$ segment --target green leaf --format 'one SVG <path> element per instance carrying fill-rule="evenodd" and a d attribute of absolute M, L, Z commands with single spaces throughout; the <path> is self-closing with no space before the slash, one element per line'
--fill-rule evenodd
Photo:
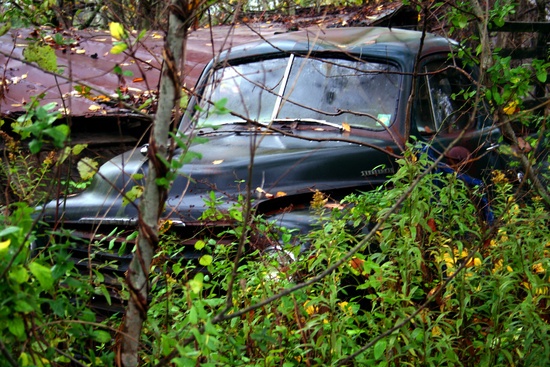
<path fill-rule="evenodd" d="M 139 34 L 137 38 L 135 39 L 138 41 L 142 39 L 143 39 L 143 36 L 144 38 L 147 32 L 146 28 L 145 30 L 144 28 Z"/>
<path fill-rule="evenodd" d="M 102 330 L 94 330 L 92 333 L 93 339 L 98 342 L 101 343 L 107 343 L 111 341 L 111 337 L 110 333 L 107 332 Z"/>
<path fill-rule="evenodd" d="M 198 294 L 202 291 L 204 282 L 204 274 L 200 273 L 197 273 L 194 278 L 195 279 L 190 280 L 189 283 L 188 283 L 193 293 Z"/>
<path fill-rule="evenodd" d="M 181 109 L 186 109 L 188 105 L 189 99 L 188 95 L 184 94 L 180 99 L 179 105 Z"/>
<path fill-rule="evenodd" d="M 72 147 L 72 154 L 75 155 L 79 155 L 86 147 L 87 149 L 87 144 L 77 144 Z"/>
<path fill-rule="evenodd" d="M 388 342 L 384 339 L 381 339 L 375 344 L 374 349 L 374 358 L 378 360 L 379 359 L 384 355 L 386 349 L 387 343 Z"/>
<path fill-rule="evenodd" d="M 125 206 L 139 198 L 143 195 L 144 190 L 143 186 L 137 185 L 131 188 L 122 199 L 122 205 Z"/>
<path fill-rule="evenodd" d="M 40 140 L 34 139 L 30 142 L 29 143 L 29 149 L 33 155 L 39 153 L 42 147 L 42 143 Z"/>
<path fill-rule="evenodd" d="M 29 278 L 29 275 L 27 269 L 22 266 L 18 266 L 12 267 L 9 272 L 9 277 L 10 279 L 18 284 L 21 284 L 27 282 Z"/>
<path fill-rule="evenodd" d="M 213 113 L 219 115 L 223 115 L 229 113 L 230 111 L 229 109 L 225 107 L 228 101 L 228 99 L 227 98 L 223 98 L 215 102 L 214 103 L 214 108 Z"/>
<path fill-rule="evenodd" d="M 148 99 L 144 101 L 145 102 L 141 104 L 137 109 L 140 110 L 144 109 L 152 104 L 153 99 L 152 98 L 148 98 Z"/>
<path fill-rule="evenodd" d="M 29 268 L 31 272 L 39 282 L 44 290 L 48 290 L 52 288 L 54 283 L 54 280 L 52 276 L 51 268 L 40 264 L 36 262 L 29 263 Z"/>
<path fill-rule="evenodd" d="M 17 226 L 10 226 L 0 230 L 0 237 L 6 236 L 12 234 L 17 233 L 21 231 L 21 228 Z"/>
<path fill-rule="evenodd" d="M 230 214 L 231 218 L 237 221 L 241 222 L 243 219 L 242 212 L 239 210 L 230 210 Z"/>
<path fill-rule="evenodd" d="M 204 241 L 200 240 L 198 240 L 195 244 L 194 246 L 196 250 L 200 250 L 204 248 L 206 245 L 206 243 Z"/>
<path fill-rule="evenodd" d="M 52 138 L 54 146 L 58 148 L 62 148 L 69 134 L 69 129 L 68 125 L 64 124 L 61 124 L 44 130 L 44 133 Z"/>
<path fill-rule="evenodd" d="M 57 72 L 57 58 L 54 49 L 47 45 L 42 46 L 37 43 L 33 43 L 28 45 L 23 51 L 23 55 L 26 61 L 31 62 L 36 62 L 39 67 L 47 71 Z"/>
<path fill-rule="evenodd" d="M 200 265 L 205 266 L 207 266 L 211 264 L 213 260 L 213 259 L 211 255 L 203 255 L 199 260 Z"/>
<path fill-rule="evenodd" d="M 546 70 L 542 69 L 544 70 L 538 70 L 536 74 L 537 79 L 542 83 L 545 83 L 547 79 L 548 74 Z"/>
<path fill-rule="evenodd" d="M 181 265 L 182 264 L 176 263 L 172 266 L 172 271 L 173 271 L 175 275 L 179 275 L 183 269 Z"/>
<path fill-rule="evenodd" d="M 190 323 L 196 325 L 198 322 L 198 314 L 195 306 L 192 306 L 189 313 L 189 319 Z"/>
<path fill-rule="evenodd" d="M 14 316 L 14 317 L 6 319 L 6 321 L 8 324 L 8 329 L 12 334 L 18 338 L 24 337 L 25 333 L 25 328 L 23 319 L 19 316 Z"/>
<path fill-rule="evenodd" d="M 54 300 L 48 300 L 48 302 L 52 310 L 57 316 L 62 317 L 65 315 L 65 310 L 67 309 L 67 305 L 65 303 L 65 299 L 61 297 Z"/>
<path fill-rule="evenodd" d="M 34 307 L 26 301 L 24 300 L 16 300 L 14 304 L 14 309 L 19 312 L 26 313 L 32 312 L 35 311 Z"/>
<path fill-rule="evenodd" d="M 198 160 L 202 159 L 202 154 L 198 153 L 199 152 L 187 151 L 184 156 L 182 160 L 182 163 L 186 164 L 189 163 L 195 159 L 199 159 Z"/>
<path fill-rule="evenodd" d="M 99 290 L 105 299 L 108 305 L 111 305 L 111 296 L 107 288 L 104 284 L 103 284 L 99 286 Z"/>
<path fill-rule="evenodd" d="M 1 25 L 0 28 L 0 37 L 7 33 L 11 28 L 11 22 L 7 22 L 7 23 Z"/>
<path fill-rule="evenodd" d="M 162 333 L 161 338 L 161 347 L 162 355 L 165 356 L 169 355 L 172 350 L 177 342 L 173 337 L 170 337 Z"/>

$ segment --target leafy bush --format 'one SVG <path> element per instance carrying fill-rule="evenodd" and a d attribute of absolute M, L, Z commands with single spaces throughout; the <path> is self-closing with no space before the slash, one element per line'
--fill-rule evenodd
<path fill-rule="evenodd" d="M 56 243 L 38 253 L 32 252 L 31 245 L 35 239 L 33 213 L 34 209 L 23 203 L 19 203 L 9 208 L 11 213 L 0 215 L 0 220 L 6 225 L 0 232 L 0 292 L 2 296 L 0 311 L 0 334 L 1 346 L 0 364 L 4 366 L 55 366 L 66 365 L 76 359 L 89 361 L 94 365 L 111 365 L 113 356 L 106 353 L 97 356 L 95 348 L 110 342 L 111 334 L 103 327 L 96 323 L 96 316 L 89 306 L 90 302 L 96 291 L 90 282 L 76 271 L 68 250 L 71 242 Z"/>
<path fill-rule="evenodd" d="M 494 173 L 491 208 L 498 219 L 492 228 L 480 216 L 480 197 L 488 194 L 479 187 L 469 188 L 456 175 L 430 174 L 422 176 L 430 161 L 411 153 L 400 162 L 402 167 L 386 186 L 377 190 L 349 196 L 340 204 L 333 203 L 328 210 L 322 207 L 330 198 L 317 197 L 317 210 L 323 225 L 302 240 L 312 243 L 310 249 L 299 255 L 298 261 L 289 261 L 296 253 L 296 248 L 282 244 L 286 252 L 266 254 L 256 250 L 246 255 L 233 272 L 235 248 L 231 246 L 215 246 L 215 238 L 200 244 L 210 248 L 214 260 L 207 265 L 210 275 L 199 273 L 186 280 L 181 273 L 195 271 L 182 264 L 172 267 L 171 272 L 158 272 L 153 281 L 155 297 L 151 305 L 145 339 L 148 347 L 144 361 L 148 364 L 155 364 L 176 349 L 179 356 L 172 361 L 179 366 L 196 365 L 340 365 L 352 354 L 354 363 L 362 365 L 477 365 L 544 364 L 549 357 L 546 347 L 549 279 L 547 275 L 549 238 L 548 217 L 538 197 L 519 203 L 514 197 L 514 188 L 499 171 Z M 299 288 L 302 284 L 348 256 L 351 249 L 360 249 L 320 280 Z M 403 194 L 407 198 L 394 209 Z M 194 339 L 193 343 L 177 342 Z"/>

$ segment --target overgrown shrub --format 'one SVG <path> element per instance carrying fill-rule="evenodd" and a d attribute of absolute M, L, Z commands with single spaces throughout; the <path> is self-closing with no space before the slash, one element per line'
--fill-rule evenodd
<path fill-rule="evenodd" d="M 186 282 L 175 276 L 190 269 L 176 267 L 176 274 L 164 274 L 162 282 L 154 282 L 156 289 L 146 333 L 149 347 L 144 358 L 147 364 L 153 364 L 177 347 L 180 355 L 173 362 L 179 366 L 194 365 L 338 365 L 367 345 L 350 363 L 361 365 L 497 365 L 526 364 L 543 365 L 549 358 L 546 347 L 548 331 L 548 241 L 550 237 L 547 214 L 538 197 L 518 202 L 514 196 L 514 188 L 499 171 L 494 173 L 491 208 L 498 220 L 490 227 L 480 215 L 480 196 L 489 194 L 480 187 L 467 187 L 456 175 L 430 174 L 420 179 L 411 191 L 411 184 L 420 177 L 429 163 L 425 158 L 410 154 L 399 163 L 403 166 L 386 186 L 374 191 L 349 196 L 340 204 L 315 210 L 321 217 L 322 227 L 306 236 L 312 247 L 292 263 L 254 251 L 239 263 L 235 279 L 231 279 L 234 260 L 234 248 L 210 244 L 214 260 L 208 265 L 211 275 L 200 274 Z M 344 256 L 357 244 L 362 244 L 360 251 L 320 281 L 281 297 L 276 295 L 322 272 Z M 213 323 L 216 315 L 229 303 L 231 307 L 224 322 Z M 242 314 L 242 309 L 271 298 L 272 302 Z M 409 192 L 407 199 L 391 214 L 391 209 L 401 196 Z M 196 342 L 178 346 L 178 341 L 194 335 Z M 317 205 L 331 204 L 328 198 L 317 197 Z M 373 236 L 367 234 L 376 224 L 380 224 Z M 286 247 L 288 253 L 296 253 L 296 248 Z M 235 283 L 228 295 L 229 282 Z"/>

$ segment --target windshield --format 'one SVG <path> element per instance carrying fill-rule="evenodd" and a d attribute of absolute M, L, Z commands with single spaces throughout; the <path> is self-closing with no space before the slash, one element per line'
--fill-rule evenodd
<path fill-rule="evenodd" d="M 335 58 L 308 58 L 291 55 L 281 58 L 258 60 L 252 62 L 226 66 L 213 71 L 203 91 L 203 97 L 197 117 L 199 126 L 244 122 L 247 119 L 266 124 L 275 120 L 324 121 L 340 125 L 346 123 L 351 126 L 377 130 L 383 130 L 392 123 L 396 113 L 400 78 L 397 68 L 392 65 L 367 61 Z M 220 114 L 215 113 L 214 103 L 227 100 L 225 107 L 233 113 Z"/>

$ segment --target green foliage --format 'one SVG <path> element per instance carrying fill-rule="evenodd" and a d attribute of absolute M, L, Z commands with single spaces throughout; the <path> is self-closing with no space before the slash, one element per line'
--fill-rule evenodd
<path fill-rule="evenodd" d="M 57 120 L 61 118 L 61 114 L 57 111 L 52 111 L 58 104 L 52 102 L 42 106 L 38 105 L 39 98 L 32 98 L 32 103 L 26 108 L 27 112 L 21 116 L 12 124 L 13 131 L 19 134 L 23 140 L 32 137 L 32 139 L 29 143 L 29 148 L 32 154 L 36 154 L 40 152 L 45 142 L 50 142 L 57 148 L 63 148 L 69 134 L 69 127 L 65 124 L 54 124 Z"/>
<path fill-rule="evenodd" d="M 7 361 L 17 361 L 20 366 L 63 366 L 76 356 L 93 360 L 94 350 L 89 348 L 89 342 L 106 343 L 110 341 L 110 334 L 105 330 L 95 326 L 95 316 L 87 306 L 95 290 L 75 271 L 75 264 L 71 261 L 67 242 L 52 243 L 38 252 L 32 252 L 31 246 L 37 239 L 38 234 L 34 232 L 33 209 L 21 202 L 10 207 L 10 214 L 0 215 L 4 227 L 0 232 L 0 292 L 2 296 L 0 311 L 0 337 L 4 351 L 0 356 L 0 365 L 12 365 Z M 98 358 L 94 365 L 108 366 Z"/>
<path fill-rule="evenodd" d="M 225 201 L 213 192 L 206 203 L 201 221 L 230 223 L 219 236 L 201 233 L 189 240 L 195 245 L 182 246 L 182 239 L 165 228 L 151 274 L 152 299 L 142 337 L 142 365 L 153 365 L 176 350 L 178 355 L 170 361 L 174 366 L 219 365 L 335 365 L 367 346 L 350 364 L 361 365 L 491 365 L 546 365 L 549 358 L 548 334 L 550 282 L 549 217 L 540 197 L 524 191 L 520 201 L 514 186 L 501 172 L 493 172 L 491 207 L 498 219 L 493 229 L 480 218 L 482 189 L 466 187 L 455 175 L 427 175 L 416 182 L 430 162 L 410 152 L 400 162 L 401 168 L 385 187 L 351 196 L 329 210 L 326 206 L 329 199 L 319 192 L 310 212 L 320 218 L 320 226 L 303 238 L 261 217 L 245 218 L 247 204 L 242 196 L 234 206 L 221 208 Z M 93 366 L 113 366 L 112 337 L 117 317 L 99 323 L 89 306 L 93 297 L 103 296 L 109 304 L 113 293 L 106 286 L 102 267 L 115 266 L 107 261 L 85 275 L 77 271 L 70 249 L 78 242 L 68 234 L 36 233 L 30 203 L 44 201 L 36 196 L 47 172 L 56 165 L 54 153 L 35 166 L 12 139 L 9 160 L 3 169 L 19 202 L 4 209 L 0 215 L 0 274 L 1 278 L 0 338 L 6 351 L 21 366 L 67 366 L 73 358 Z M 487 83 L 481 88 L 494 110 L 535 128 L 545 127 L 545 118 L 517 113 L 516 105 L 533 90 L 534 82 L 546 83 L 548 64 L 544 59 L 517 66 L 509 59 L 492 53 L 490 66 L 474 59 L 484 51 L 477 36 L 470 37 L 459 54 L 486 68 Z M 36 102 L 12 127 L 23 138 L 30 138 L 31 153 L 37 153 L 48 143 L 63 149 L 69 128 L 53 123 L 60 117 L 52 104 L 36 107 Z M 100 262 L 100 253 L 126 254 L 137 233 L 130 234 L 119 246 L 114 239 L 125 235 L 116 229 L 104 239 L 86 242 L 90 261 Z M 182 165 L 201 156 L 187 151 L 191 141 L 172 136 L 185 153 L 171 161 L 163 160 L 168 173 L 156 183 L 168 189 Z M 462 2 L 448 12 L 452 32 L 467 29 L 476 18 L 470 2 Z M 25 58 L 55 72 L 51 51 L 37 44 L 27 48 Z M 501 2 L 487 13 L 491 24 L 499 26 L 514 9 L 510 2 Z M 549 139 L 525 138 L 534 147 L 528 160 L 548 165 L 538 155 Z M 346 258 L 343 264 L 318 281 L 282 295 Z M 65 148 L 57 158 L 59 162 L 81 153 L 81 147 Z M 88 179 L 96 171 L 93 162 L 83 162 L 82 173 Z M 49 13 L 50 1 L 44 7 L 26 17 L 25 22 Z M 0 17 L 5 30 L 18 12 L 11 10 Z M 181 254 L 191 248 L 199 254 L 194 261 L 183 260 Z M 225 99 L 214 104 L 215 113 L 228 113 Z M 125 200 L 137 200 L 141 186 L 132 187 Z M 245 255 L 235 262 L 239 242 L 245 243 Z M 119 41 L 126 48 L 133 46 L 124 30 Z M 40 238 L 45 247 L 32 251 L 30 246 Z M 8 365 L 6 353 L 1 355 L 0 365 Z M 404 194 L 407 198 L 396 208 L 392 207 Z M 119 66 L 114 73 L 129 76 Z M 305 253 L 296 244 L 310 245 Z M 358 245 L 360 249 L 349 258 L 350 251 Z M 249 308 L 270 298 L 262 307 Z M 232 238 L 232 245 L 218 244 Z M 30 6 L 33 1 L 16 1 Z M 127 294 L 122 284 L 119 295 Z"/>
<path fill-rule="evenodd" d="M 58 71 L 57 66 L 57 58 L 54 50 L 51 46 L 47 45 L 42 45 L 38 42 L 33 42 L 28 45 L 23 51 L 23 55 L 26 61 L 31 62 L 36 62 L 39 67 L 47 71 L 54 72 L 54 73 Z"/>
<path fill-rule="evenodd" d="M 215 209 L 222 201 L 212 193 L 204 220 L 234 219 L 234 224 L 220 236 L 263 233 L 273 245 L 264 250 L 251 247 L 234 269 L 237 243 L 217 246 L 218 237 L 196 237 L 194 248 L 203 254 L 197 262 L 178 261 L 178 238 L 165 234 L 153 274 L 153 296 L 144 338 L 150 349 L 143 357 L 145 365 L 153 365 L 176 348 L 179 356 L 171 361 L 177 366 L 200 365 L 336 365 L 374 339 L 373 345 L 353 360 L 356 365 L 456 365 L 543 364 L 547 359 L 545 336 L 548 331 L 548 258 L 549 218 L 538 198 L 518 204 L 513 194 L 513 186 L 502 173 L 495 172 L 492 208 L 499 219 L 497 228 L 491 228 L 479 217 L 481 189 L 468 187 L 454 175 L 432 174 L 424 176 L 394 213 L 393 206 L 430 163 L 424 158 L 410 153 L 399 162 L 402 166 L 385 188 L 349 196 L 339 205 L 325 210 L 328 198 L 318 197 L 312 209 L 323 223 L 298 243 L 310 243 L 310 249 L 301 254 L 289 241 L 295 237 L 262 218 L 247 221 L 231 212 L 242 212 L 240 205 L 220 211 Z M 362 245 L 359 251 L 321 280 L 283 296 L 278 294 L 322 272 L 343 258 L 361 241 Z M 231 315 L 271 297 L 273 301 L 231 319 Z M 227 305 L 231 306 L 225 321 L 214 323 L 214 319 Z M 184 336 L 193 336 L 194 342 L 184 346 L 178 342 Z M 380 339 L 375 339 L 402 322 L 402 326 Z M 378 224 L 377 231 L 364 238 Z"/>
<path fill-rule="evenodd" d="M 11 23 L 13 27 L 28 27 L 32 25 L 38 26 L 41 25 L 51 25 L 56 22 L 56 17 L 54 9 L 57 5 L 55 0 L 38 1 L 36 0 L 11 0 L 8 2 L 3 2 L 0 6 L 0 22 Z"/>

